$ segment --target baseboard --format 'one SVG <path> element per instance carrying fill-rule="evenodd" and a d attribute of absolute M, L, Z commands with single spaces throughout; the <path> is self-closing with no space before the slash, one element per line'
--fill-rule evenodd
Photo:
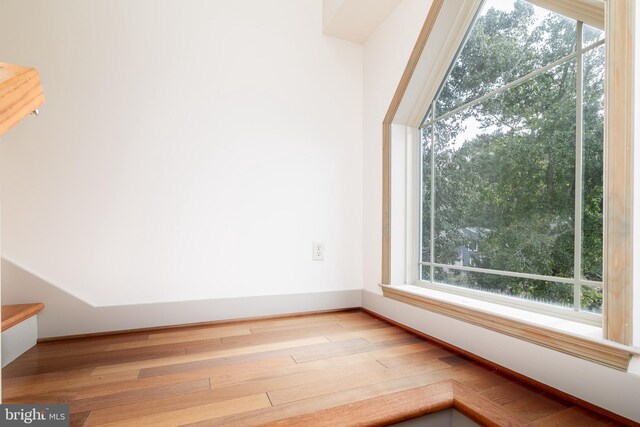
<path fill-rule="evenodd" d="M 38 338 L 36 343 L 46 343 L 75 340 L 80 340 L 90 338 L 105 337 L 130 334 L 140 334 L 152 332 L 182 330 L 196 328 L 201 328 L 207 326 L 235 325 L 250 322 L 254 322 L 263 320 L 284 319 L 320 314 L 341 313 L 347 312 L 362 311 L 362 307 L 351 307 L 345 308 L 311 311 L 251 317 L 246 318 L 230 319 L 183 324 L 149 327 L 133 329 L 99 332 L 82 334 L 58 336 L 52 337 Z"/>
<path fill-rule="evenodd" d="M 236 319 L 281 315 L 358 307 L 362 306 L 362 289 L 310 293 L 245 297 L 141 304 L 101 307 L 94 307 L 27 271 L 2 258 L 2 300 L 4 304 L 13 304 L 37 302 L 43 302 L 46 308 L 38 316 L 38 333 L 40 338 L 90 334 L 148 328 Z"/>

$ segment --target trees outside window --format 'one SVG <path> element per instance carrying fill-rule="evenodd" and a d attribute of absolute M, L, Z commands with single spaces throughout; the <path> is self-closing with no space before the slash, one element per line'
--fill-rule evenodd
<path fill-rule="evenodd" d="M 604 70 L 604 35 L 602 31 L 520 0 L 511 2 L 488 0 L 481 9 L 421 124 L 419 277 L 423 282 L 467 288 L 567 308 L 577 312 L 601 313 L 603 304 L 603 210 Z"/>

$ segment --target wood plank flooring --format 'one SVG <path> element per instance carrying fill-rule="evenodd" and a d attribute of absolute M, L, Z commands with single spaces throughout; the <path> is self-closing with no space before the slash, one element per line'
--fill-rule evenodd
<path fill-rule="evenodd" d="M 73 426 L 156 426 L 352 425 L 383 425 L 453 407 L 486 425 L 590 426 L 617 425 L 615 421 L 571 404 L 490 369 L 360 311 L 347 311 L 214 325 L 205 325 L 39 344 L 3 369 L 3 403 L 69 403 Z"/>

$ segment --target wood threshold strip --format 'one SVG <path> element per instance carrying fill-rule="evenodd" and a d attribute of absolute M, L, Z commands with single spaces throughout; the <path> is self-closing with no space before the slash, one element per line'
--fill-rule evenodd
<path fill-rule="evenodd" d="M 45 100 L 38 72 L 32 68 L 0 62 L 0 135 L 8 130 L 22 119 L 40 106 Z"/>
<path fill-rule="evenodd" d="M 1 330 L 2 332 L 35 315 L 44 308 L 44 304 L 40 303 L 34 303 L 30 304 L 2 305 L 2 323 Z"/>
<path fill-rule="evenodd" d="M 560 390 L 515 371 L 451 344 L 400 323 L 370 310 L 364 308 L 361 310 L 372 316 L 404 330 L 421 338 L 439 345 L 447 350 L 460 355 L 476 362 L 482 365 L 528 385 L 534 388 L 539 389 L 552 396 L 601 415 L 611 419 L 623 425 L 640 425 L 629 419 Z"/>
<path fill-rule="evenodd" d="M 296 426 L 303 425 L 307 427 L 334 425 L 352 425 L 356 419 L 358 425 L 377 426 L 384 426 L 409 420 L 449 409 L 455 409 L 482 425 L 489 426 L 528 425 L 528 421 L 515 415 L 496 403 L 454 380 L 449 380 L 438 383 L 393 393 L 315 412 L 284 419 L 266 425 L 271 426 Z"/>
<path fill-rule="evenodd" d="M 486 312 L 408 292 L 388 286 L 383 285 L 382 288 L 384 296 L 479 326 L 488 329 L 524 340 L 574 356 L 620 370 L 626 371 L 632 355 L 629 351 L 604 344 L 596 341 L 518 320 L 504 316 Z"/>

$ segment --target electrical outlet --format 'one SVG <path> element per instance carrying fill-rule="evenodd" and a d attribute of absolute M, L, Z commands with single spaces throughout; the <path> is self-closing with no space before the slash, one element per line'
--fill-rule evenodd
<path fill-rule="evenodd" d="M 324 260 L 325 248 L 324 242 L 313 242 L 312 260 L 317 261 L 322 261 Z"/>

